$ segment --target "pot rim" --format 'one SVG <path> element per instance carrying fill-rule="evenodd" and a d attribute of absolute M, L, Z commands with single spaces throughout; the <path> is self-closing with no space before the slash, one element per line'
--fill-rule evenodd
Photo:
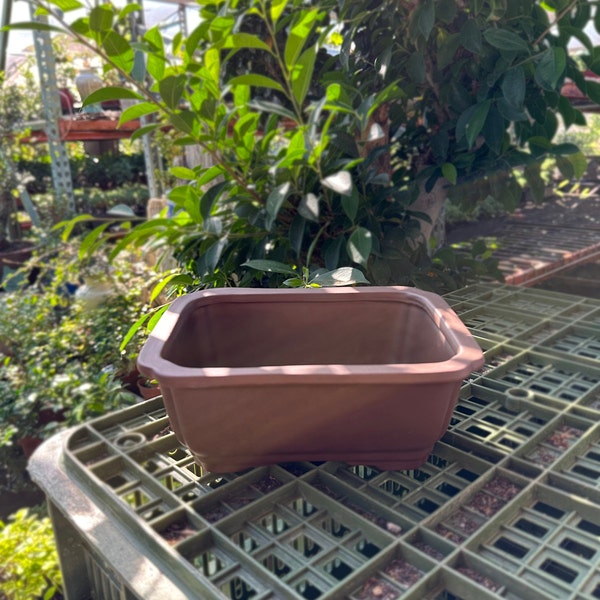
<path fill-rule="evenodd" d="M 374 286 L 355 288 L 276 289 L 256 288 L 219 288 L 194 292 L 176 299 L 161 317 L 139 354 L 137 367 L 144 376 L 157 379 L 163 384 L 173 384 L 179 387 L 209 387 L 213 385 L 223 385 L 226 377 L 236 386 L 240 383 L 265 385 L 264 376 L 269 376 L 269 385 L 291 383 L 289 378 L 302 377 L 306 382 L 339 384 L 341 379 L 351 384 L 372 383 L 375 376 L 378 383 L 432 383 L 457 380 L 465 377 L 484 364 L 483 352 L 466 327 L 442 297 L 434 293 L 404 286 Z M 448 360 L 435 362 L 362 364 L 312 364 L 242 367 L 184 367 L 162 357 L 163 348 L 182 314 L 201 298 L 207 304 L 223 301 L 234 302 L 246 302 L 254 298 L 258 301 L 278 302 L 297 301 L 299 297 L 308 301 L 339 301 L 340 294 L 350 301 L 370 299 L 381 301 L 398 301 L 415 305 L 425 310 L 440 330 L 454 353 Z"/>

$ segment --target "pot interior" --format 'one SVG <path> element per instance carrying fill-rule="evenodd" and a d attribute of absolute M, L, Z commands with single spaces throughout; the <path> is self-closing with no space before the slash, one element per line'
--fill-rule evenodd
<path fill-rule="evenodd" d="M 456 351 L 426 308 L 411 301 L 366 299 L 346 300 L 311 298 L 281 300 L 272 297 L 266 299 L 256 299 L 207 301 L 190 304 L 184 309 L 172 333 L 163 348 L 162 357 L 180 366 L 195 368 L 217 367 L 234 368 L 267 366 L 337 364 L 397 364 L 439 362 L 449 360 Z"/>

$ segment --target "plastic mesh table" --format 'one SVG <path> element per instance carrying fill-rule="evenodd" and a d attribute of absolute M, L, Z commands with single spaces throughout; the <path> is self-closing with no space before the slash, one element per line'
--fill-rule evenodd
<path fill-rule="evenodd" d="M 489 599 L 600 599 L 600 301 L 554 293 L 493 284 L 468 287 L 446 296 L 485 351 L 486 365 L 464 382 L 449 430 L 421 468 L 405 471 L 386 471 L 334 462 L 281 464 L 230 474 L 203 473 L 172 433 L 160 397 L 119 411 L 58 435 L 41 446 L 29 464 L 33 478 L 47 494 L 69 598 L 117 598 L 332 599 Z"/>

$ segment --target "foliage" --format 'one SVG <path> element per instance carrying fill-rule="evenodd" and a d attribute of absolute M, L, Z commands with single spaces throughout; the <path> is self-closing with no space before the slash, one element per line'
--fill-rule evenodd
<path fill-rule="evenodd" d="M 31 265 L 46 266 L 33 286 L 1 297 L 0 327 L 0 420 L 4 434 L 0 444 L 10 444 L 16 439 L 28 436 L 44 438 L 60 427 L 73 425 L 135 401 L 135 397 L 124 389 L 120 377 L 134 369 L 136 346 L 124 354 L 118 347 L 127 332 L 139 307 L 145 300 L 144 291 L 147 279 L 146 268 L 140 263 L 118 263 L 110 269 L 99 259 L 74 273 L 67 259 L 77 262 L 76 249 L 61 248 L 61 258 L 38 257 Z M 80 292 L 85 289 L 83 285 L 100 274 L 109 285 L 110 294 L 97 306 L 91 305 L 84 295 L 72 292 L 77 285 Z"/>
<path fill-rule="evenodd" d="M 104 190 L 109 190 L 118 188 L 128 184 L 136 184 L 145 183 L 145 166 L 143 153 L 139 153 L 130 155 L 106 153 L 99 156 L 85 156 L 78 160 L 71 160 L 71 171 L 76 187 L 97 188 Z"/>
<path fill-rule="evenodd" d="M 359 268 L 370 282 L 378 284 L 401 283 L 431 288 L 465 283 L 465 266 L 447 258 L 447 252 L 431 256 L 431 227 L 447 195 L 472 204 L 493 196 L 511 210 L 522 196 L 521 172 L 535 198 L 544 194 L 539 162 L 552 155 L 565 177 L 580 176 L 586 164 L 575 145 L 552 143 L 561 120 L 565 127 L 584 123 L 584 116 L 560 94 L 567 76 L 594 101 L 600 99 L 600 85 L 585 80 L 577 63 L 566 52 L 573 37 L 586 48 L 581 58 L 587 68 L 599 70 L 598 51 L 582 28 L 593 20 L 589 3 L 561 0 L 552 5 L 536 1 L 378 0 L 303 2 L 299 0 L 200 0 L 200 24 L 186 38 L 178 34 L 170 45 L 155 26 L 135 45 L 122 32 L 135 6 L 120 11 L 110 4 L 99 4 L 69 26 L 53 6 L 69 11 L 81 7 L 80 3 L 51 0 L 41 4 L 55 16 L 57 28 L 96 50 L 105 62 L 105 71 L 117 71 L 128 84 L 100 90 L 85 101 L 91 103 L 113 98 L 134 99 L 139 102 L 123 112 L 121 122 L 144 116 L 154 120 L 137 135 L 169 126 L 178 134 L 177 144 L 199 144 L 212 165 L 172 168 L 172 174 L 184 182 L 168 194 L 176 209 L 175 218 L 160 218 L 137 226 L 115 250 L 152 241 L 174 254 L 185 274 L 176 281 L 187 286 L 280 285 L 286 280 L 281 264 L 301 274 L 300 281 L 313 281 L 316 273 L 341 268 Z M 497 272 L 485 250 L 467 267 Z M 142 79 L 136 69 L 142 55 L 148 71 Z M 278 264 L 278 269 L 255 269 L 259 265 Z"/>
<path fill-rule="evenodd" d="M 561 143 L 571 143 L 577 145 L 586 156 L 596 156 L 600 155 L 600 114 L 591 114 L 587 116 L 585 125 L 575 126 L 567 130 L 560 130 L 557 134 L 557 141 Z"/>
<path fill-rule="evenodd" d="M 104 191 L 112 190 L 128 185 L 142 185 L 146 182 L 144 156 L 141 152 L 128 154 L 120 153 L 118 155 L 108 154 L 95 157 L 83 154 L 77 155 L 71 152 L 69 161 L 74 187 L 95 188 Z M 48 193 L 52 188 L 50 156 L 43 157 L 21 158 L 15 163 L 20 173 L 29 175 L 26 187 L 30 194 Z"/>
<path fill-rule="evenodd" d="M 21 93 L 15 86 L 2 85 L 0 89 L 0 250 L 7 246 L 9 242 L 19 238 L 20 231 L 16 219 L 16 203 L 14 194 L 19 184 L 14 164 L 15 155 L 18 150 L 18 141 L 14 128 L 23 122 L 24 116 L 20 103 Z"/>
<path fill-rule="evenodd" d="M 0 582 L 1 596 L 7 600 L 29 600 L 36 598 L 51 599 L 60 591 L 62 580 L 51 523 L 47 516 L 40 516 L 26 509 L 21 509 L 9 517 L 6 523 L 0 521 Z"/>

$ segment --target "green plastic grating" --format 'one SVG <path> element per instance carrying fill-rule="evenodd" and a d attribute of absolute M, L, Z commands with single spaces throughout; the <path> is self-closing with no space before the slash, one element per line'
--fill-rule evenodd
<path fill-rule="evenodd" d="M 600 530 L 600 520 L 597 507 L 584 500 L 558 488 L 539 483 L 520 496 L 501 518 L 492 522 L 474 539 L 466 546 L 481 558 L 499 566 L 504 570 L 519 578 L 546 596 L 556 598 L 595 598 L 600 592 L 598 585 L 600 550 L 597 541 Z"/>
<path fill-rule="evenodd" d="M 382 471 L 369 466 L 338 463 L 286 463 L 226 474 L 204 473 L 172 433 L 160 397 L 97 419 L 48 441 L 32 459 L 33 477 L 47 493 L 61 555 L 68 556 L 65 580 L 69 596 L 153 600 L 161 598 L 235 600 L 371 599 L 442 600 L 544 599 L 589 600 L 600 597 L 600 371 L 593 356 L 586 356 L 598 328 L 589 318 L 600 313 L 600 305 L 592 301 L 507 286 L 484 285 L 458 292 L 453 300 L 469 314 L 501 315 L 508 305 L 519 319 L 517 305 L 524 305 L 526 329 L 510 343 L 475 334 L 486 355 L 486 365 L 463 385 L 448 431 L 421 468 L 402 471 Z"/>
<path fill-rule="evenodd" d="M 515 396 L 510 389 L 508 393 L 501 393 L 474 385 L 463 387 L 447 433 L 444 440 L 451 445 L 456 444 L 455 435 L 461 435 L 491 447 L 506 454 L 514 452 L 533 438 L 558 414 L 556 410 L 549 409 Z"/>
<path fill-rule="evenodd" d="M 507 342 L 516 336 L 524 337 L 535 328 L 539 326 L 540 321 L 539 317 L 518 311 L 505 310 L 492 305 L 485 305 L 460 314 L 460 318 L 470 331 L 474 335 L 487 339 Z"/>
<path fill-rule="evenodd" d="M 590 407 L 597 410 L 600 399 L 600 370 L 583 363 L 558 358 L 535 352 L 524 352 L 478 379 L 477 383 L 483 387 L 505 392 L 514 388 L 519 388 L 523 394 L 528 395 L 534 401 L 557 407 L 573 404 Z"/>
<path fill-rule="evenodd" d="M 596 490 L 600 492 L 600 427 L 597 425 L 580 439 L 571 451 L 562 454 L 554 465 L 553 472 L 559 474 L 563 477 L 590 490 Z M 580 493 L 586 494 L 582 492 L 580 487 Z"/>
<path fill-rule="evenodd" d="M 575 325 L 570 325 L 539 341 L 538 347 L 546 352 L 549 352 L 587 362 L 589 364 L 600 367 L 600 329 Z"/>

